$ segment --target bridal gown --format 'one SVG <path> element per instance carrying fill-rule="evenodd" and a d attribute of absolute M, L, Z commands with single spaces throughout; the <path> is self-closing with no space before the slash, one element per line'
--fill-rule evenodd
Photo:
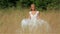
<path fill-rule="evenodd" d="M 35 11 L 37 12 L 33 15 L 31 11 L 30 10 L 29 14 L 31 18 L 25 19 L 24 18 L 21 22 L 21 26 L 23 31 L 21 31 L 25 34 L 50 34 L 48 33 L 50 30 L 50 26 L 49 25 L 45 20 L 41 19 L 37 19 L 37 17 L 39 13 L 39 11 Z"/>

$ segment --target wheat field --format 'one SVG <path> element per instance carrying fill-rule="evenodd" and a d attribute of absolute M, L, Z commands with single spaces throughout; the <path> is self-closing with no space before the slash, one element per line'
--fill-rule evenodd
<path fill-rule="evenodd" d="M 23 18 L 27 18 L 28 16 L 29 9 L 17 10 L 19 9 L 9 9 L 7 10 L 0 10 L 0 34 L 22 34 L 20 33 L 21 27 L 21 21 Z M 40 18 L 44 19 L 44 20 L 48 21 L 48 22 L 50 25 L 52 29 L 52 33 L 50 34 L 60 34 L 60 10 L 48 10 L 45 12 L 46 11 L 41 11 L 40 14 Z M 5 11 L 6 11 L 6 12 L 5 13 Z M 26 34 L 26 33 L 25 32 L 25 34 Z"/>

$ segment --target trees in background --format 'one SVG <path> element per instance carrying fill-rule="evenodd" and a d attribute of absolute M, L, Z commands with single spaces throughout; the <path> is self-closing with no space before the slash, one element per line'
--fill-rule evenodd
<path fill-rule="evenodd" d="M 16 7 L 16 4 L 18 0 L 0 0 L 0 8 L 4 8 L 13 7 L 13 6 Z"/>
<path fill-rule="evenodd" d="M 27 7 L 28 8 L 32 2 L 33 3 L 37 6 L 35 7 L 38 8 L 45 9 L 46 11 L 47 7 L 51 8 L 58 9 L 60 8 L 60 0 L 0 0 L 0 8 L 5 8 L 14 7 L 12 6 L 17 7 L 18 6 L 23 7 Z"/>

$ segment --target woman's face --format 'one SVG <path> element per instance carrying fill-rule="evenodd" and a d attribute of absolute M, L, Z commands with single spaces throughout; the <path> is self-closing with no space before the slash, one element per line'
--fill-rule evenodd
<path fill-rule="evenodd" d="M 34 11 L 35 9 L 35 5 L 33 4 L 31 4 L 31 10 Z"/>

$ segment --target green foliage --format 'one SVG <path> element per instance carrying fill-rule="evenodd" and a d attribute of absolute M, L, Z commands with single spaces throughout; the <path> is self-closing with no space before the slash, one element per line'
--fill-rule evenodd
<path fill-rule="evenodd" d="M 14 7 L 12 6 L 16 7 L 20 6 L 18 7 L 26 7 L 24 8 L 28 7 L 27 8 L 31 6 L 29 5 L 33 3 L 37 6 L 35 7 L 38 8 L 45 9 L 46 11 L 47 7 L 52 8 L 50 7 L 55 8 L 59 8 L 60 6 L 60 0 L 0 0 L 0 8 L 5 8 Z"/>
<path fill-rule="evenodd" d="M 59 10 L 60 0 L 52 0 L 50 4 L 48 4 L 49 9 L 50 7 L 54 8 L 58 8 Z"/>
<path fill-rule="evenodd" d="M 0 0 L 0 8 L 6 8 L 14 6 L 16 6 L 16 1 L 18 0 Z"/>
<path fill-rule="evenodd" d="M 25 7 L 29 7 L 31 3 L 33 3 L 37 6 L 35 7 L 38 8 L 42 9 L 47 10 L 47 7 L 51 8 L 52 6 L 52 9 L 55 8 L 59 9 L 59 7 L 58 7 L 60 3 L 60 1 L 58 0 L 20 0 L 22 5 L 20 6 Z"/>

